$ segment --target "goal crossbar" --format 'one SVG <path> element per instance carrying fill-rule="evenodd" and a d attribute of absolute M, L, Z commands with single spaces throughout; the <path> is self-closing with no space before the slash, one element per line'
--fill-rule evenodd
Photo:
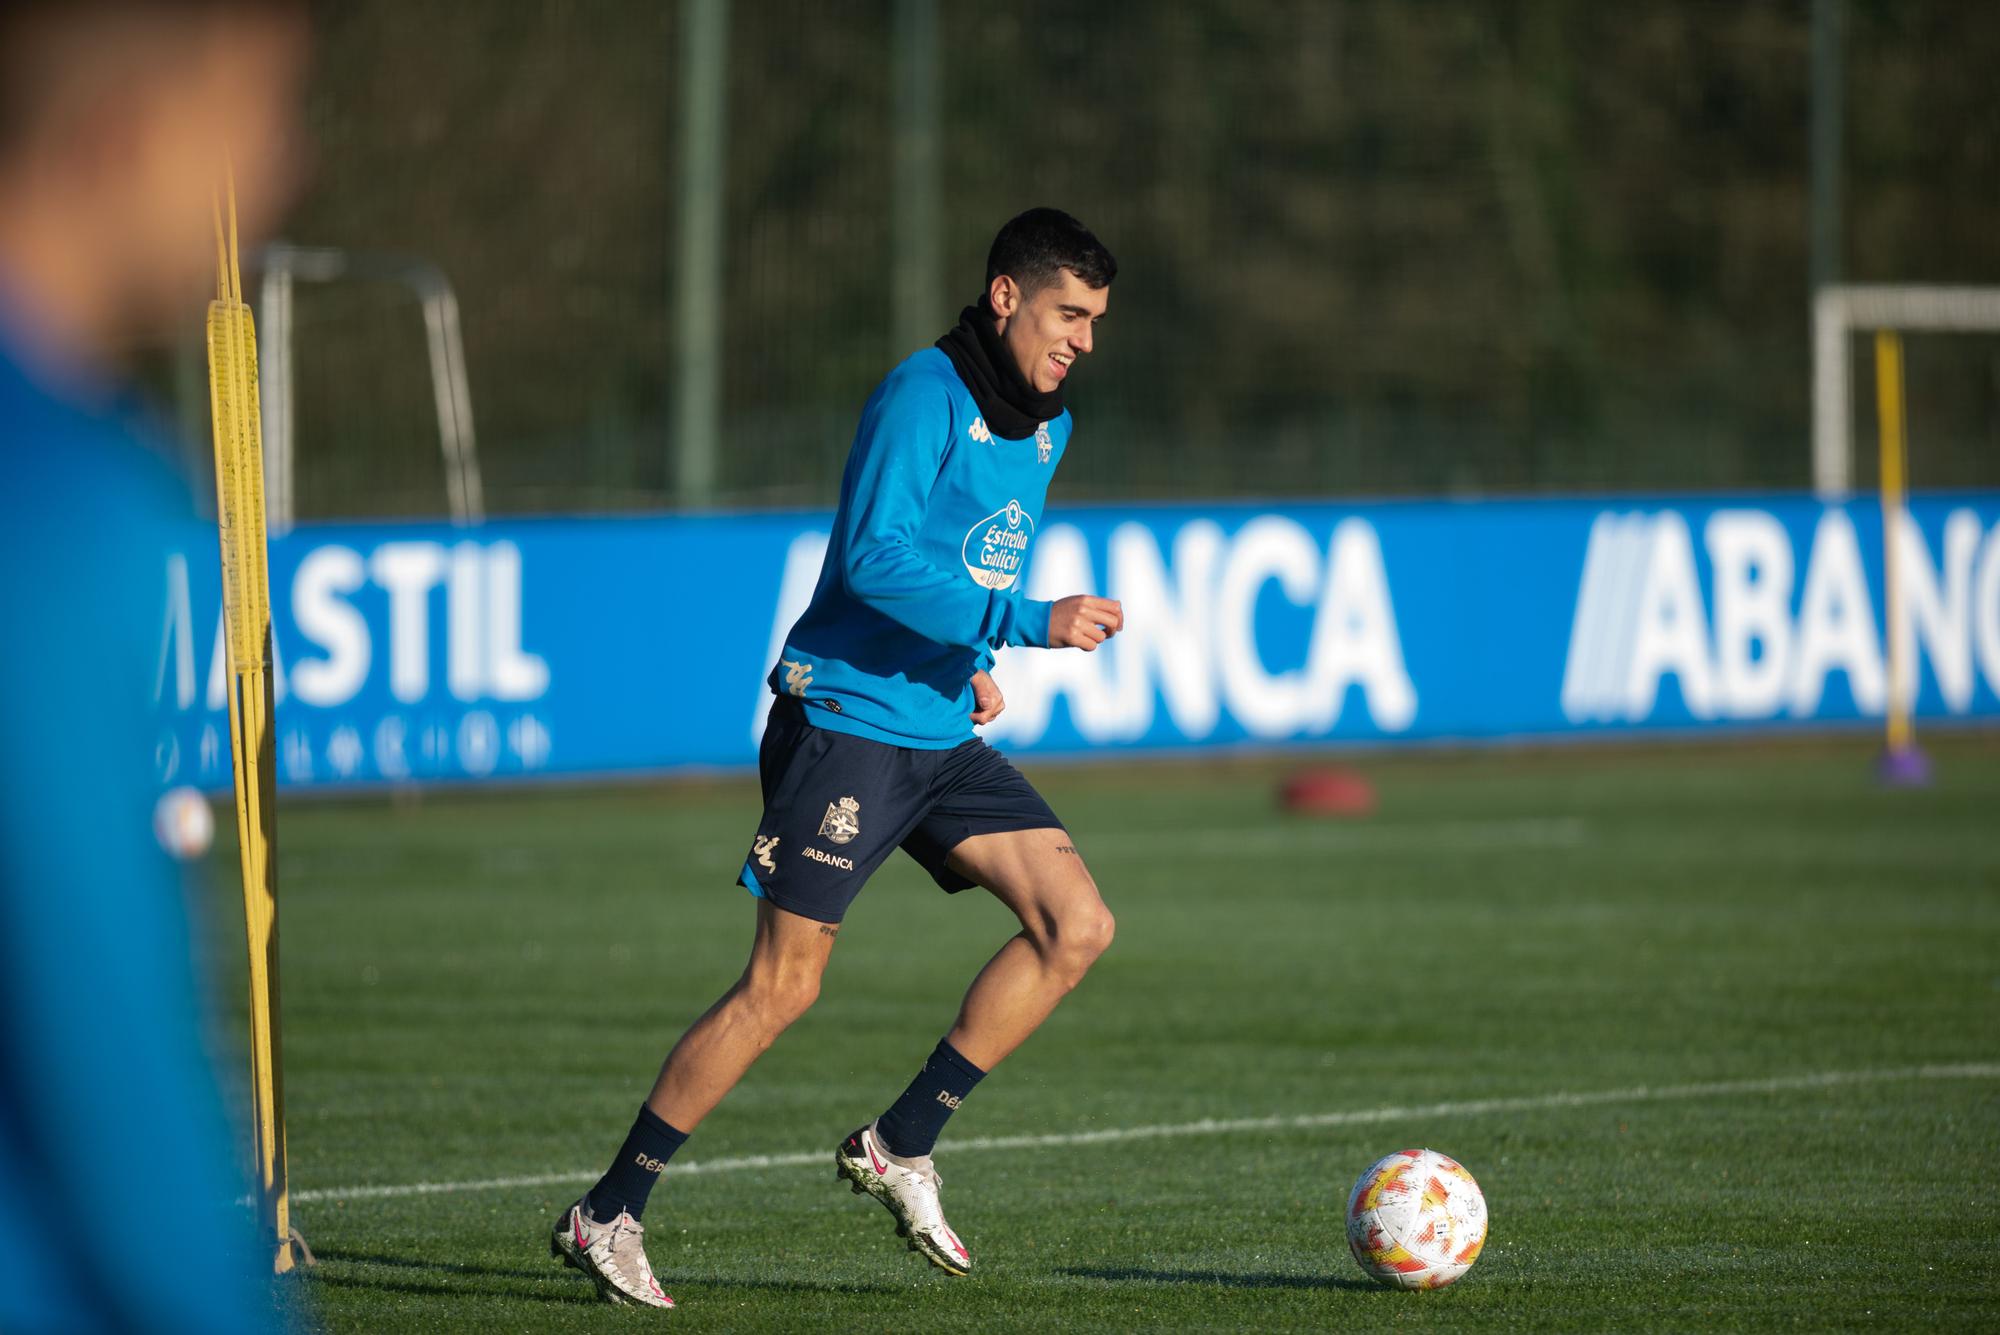
<path fill-rule="evenodd" d="M 1849 336 L 1858 329 L 1965 333 L 2000 332 L 2000 287 L 1876 284 L 1822 286 L 1815 295 L 1813 305 L 1812 464 L 1815 491 L 1825 500 L 1841 499 L 1852 490 L 1853 466 Z"/>

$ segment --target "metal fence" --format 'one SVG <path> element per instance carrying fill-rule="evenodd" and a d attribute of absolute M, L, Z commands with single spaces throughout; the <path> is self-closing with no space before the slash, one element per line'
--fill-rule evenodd
<path fill-rule="evenodd" d="M 1097 228 L 1123 266 L 1098 349 L 1070 389 L 1080 428 L 1057 498 L 1190 495 L 1412 494 L 1807 486 L 1813 116 L 1839 151 L 1819 166 L 1819 210 L 1837 242 L 1821 262 L 1836 279 L 2000 284 L 2000 10 L 1948 0 L 1592 4 L 1579 0 L 1141 4 L 571 0 L 355 0 L 327 12 L 313 102 L 315 181 L 285 233 L 296 244 L 422 257 L 451 277 L 461 305 L 488 509 L 499 512 L 821 502 L 831 497 L 859 403 L 895 358 L 930 341 L 974 295 L 991 231 L 1018 208 L 1053 202 Z M 445 513 L 445 489 L 420 316 L 406 292 L 359 282 L 298 288 L 292 307 L 299 514 Z M 1919 486 L 2000 482 L 2000 338 L 1936 336 L 1910 348 L 1913 475 Z"/>

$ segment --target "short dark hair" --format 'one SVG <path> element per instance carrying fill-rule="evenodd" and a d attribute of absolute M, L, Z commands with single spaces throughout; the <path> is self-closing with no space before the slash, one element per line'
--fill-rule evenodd
<path fill-rule="evenodd" d="M 1071 270 L 1089 288 L 1101 289 L 1109 285 L 1117 274 L 1117 262 L 1111 253 L 1082 222 L 1058 208 L 1040 207 L 1028 210 L 1009 220 L 999 231 L 988 253 L 986 281 L 989 290 L 994 279 L 1005 273 L 1028 295 L 1057 280 L 1063 270 Z"/>

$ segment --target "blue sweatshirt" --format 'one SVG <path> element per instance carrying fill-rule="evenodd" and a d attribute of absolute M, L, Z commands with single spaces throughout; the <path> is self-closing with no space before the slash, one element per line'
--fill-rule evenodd
<path fill-rule="evenodd" d="M 1070 437 L 1072 422 L 1067 410 L 1024 439 L 1004 439 L 989 431 L 971 394 L 942 350 L 930 347 L 907 358 L 877 388 L 866 404 L 845 469 L 833 533 L 811 604 L 792 628 L 769 682 L 774 692 L 803 700 L 815 725 L 903 747 L 943 750 L 972 738 L 972 675 L 992 664 L 994 651 L 1006 645 L 1047 646 L 1051 604 L 1023 597 L 1028 562 L 1050 480 Z"/>

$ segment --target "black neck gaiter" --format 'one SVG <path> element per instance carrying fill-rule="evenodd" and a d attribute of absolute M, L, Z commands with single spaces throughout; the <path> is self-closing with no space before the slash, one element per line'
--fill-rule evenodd
<path fill-rule="evenodd" d="M 1064 409 L 1062 387 L 1046 393 L 1035 390 L 1023 376 L 997 330 L 997 319 L 983 297 L 979 304 L 963 308 L 959 323 L 938 340 L 936 346 L 946 353 L 977 404 L 989 430 L 1003 438 L 1019 440 L 1032 436 L 1038 426 L 1061 415 Z"/>

